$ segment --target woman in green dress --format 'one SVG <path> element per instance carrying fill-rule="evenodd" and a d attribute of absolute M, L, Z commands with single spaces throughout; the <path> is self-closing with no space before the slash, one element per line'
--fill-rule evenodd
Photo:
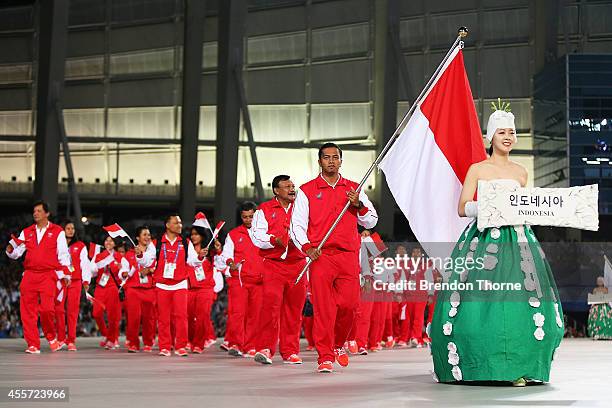
<path fill-rule="evenodd" d="M 608 340 L 612 339 L 612 305 L 609 303 L 604 303 L 602 304 L 593 304 L 590 309 L 588 319 L 588 323 L 587 327 L 589 336 L 593 338 L 593 340 Z M 609 289 L 605 286 L 604 277 L 601 276 L 597 278 L 597 287 L 595 287 L 592 293 L 595 294 L 607 294 Z"/>
<path fill-rule="evenodd" d="M 471 284 L 474 288 L 440 290 L 431 327 L 434 379 L 440 382 L 479 381 L 505 381 L 517 386 L 523 386 L 530 382 L 548 382 L 553 355 L 560 342 L 564 332 L 561 306 L 553 274 L 542 250 L 531 228 L 526 225 L 507 226 L 479 230 L 476 225 L 477 203 L 474 198 L 479 180 L 496 181 L 513 186 L 526 186 L 528 174 L 524 167 L 510 160 L 509 154 L 517 141 L 513 113 L 498 109 L 490 117 L 487 128 L 487 138 L 491 143 L 489 158 L 470 167 L 465 178 L 458 208 L 459 216 L 475 217 L 461 236 L 451 255 L 453 266 L 444 273 L 444 282 L 451 284 Z M 472 258 L 471 268 L 460 267 Z"/>

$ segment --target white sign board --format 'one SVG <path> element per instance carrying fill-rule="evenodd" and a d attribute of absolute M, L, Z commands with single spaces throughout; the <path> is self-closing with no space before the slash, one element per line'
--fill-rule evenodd
<path fill-rule="evenodd" d="M 593 304 L 597 304 L 612 303 L 612 293 L 604 294 L 603 293 L 595 294 L 589 293 L 588 296 L 588 303 L 589 305 Z"/>
<path fill-rule="evenodd" d="M 598 211 L 598 184 L 565 188 L 527 188 L 521 187 L 516 183 L 508 183 L 503 180 L 484 181 L 480 180 L 478 184 L 478 216 L 477 225 L 479 229 L 521 224 L 567 227 L 588 230 L 597 231 L 599 226 Z"/>

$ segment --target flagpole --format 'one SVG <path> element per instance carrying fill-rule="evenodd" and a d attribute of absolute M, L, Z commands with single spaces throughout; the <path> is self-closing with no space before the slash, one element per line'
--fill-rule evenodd
<path fill-rule="evenodd" d="M 359 192 L 373 171 L 380 163 L 406 126 L 416 108 L 421 102 L 431 87 L 438 77 L 442 69 L 448 60 L 450 56 L 457 46 L 463 47 L 463 39 L 468 35 L 468 29 L 465 27 L 460 27 L 458 31 L 458 35 L 454 42 L 437 68 L 427 83 L 402 119 L 400 123 L 389 140 L 379 154 L 366 173 L 357 188 Z M 319 251 L 327 241 L 334 230 L 344 215 L 348 210 L 351 204 L 348 200 L 343 209 L 338 216 L 317 247 Z M 294 283 L 297 285 L 305 273 L 313 260 L 309 258 L 306 264 Z"/>

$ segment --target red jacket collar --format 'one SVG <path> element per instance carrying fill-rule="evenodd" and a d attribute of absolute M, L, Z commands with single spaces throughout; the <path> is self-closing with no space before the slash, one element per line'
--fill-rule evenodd
<path fill-rule="evenodd" d="M 334 188 L 323 178 L 322 174 L 318 174 L 320 175 L 314 180 L 316 180 L 316 184 L 319 189 L 324 188 Z M 342 185 L 346 185 L 346 181 L 345 180 L 342 176 L 343 175 L 339 174 L 339 178 L 335 185 L 336 187 Z"/>

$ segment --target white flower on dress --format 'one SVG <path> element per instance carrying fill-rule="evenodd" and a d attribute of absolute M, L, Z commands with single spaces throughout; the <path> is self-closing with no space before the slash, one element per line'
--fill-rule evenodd
<path fill-rule="evenodd" d="M 542 328 L 540 327 L 538 327 L 534 332 L 534 337 L 539 341 L 543 340 L 545 334 Z"/>
<path fill-rule="evenodd" d="M 496 240 L 500 238 L 501 234 L 500 230 L 497 228 L 492 228 L 490 234 L 491 238 Z"/>
<path fill-rule="evenodd" d="M 438 383 L 439 383 L 439 380 L 435 372 L 434 371 L 430 372 L 432 373 L 432 377 L 435 382 Z"/>
<path fill-rule="evenodd" d="M 460 296 L 459 292 L 455 291 L 451 294 L 450 299 L 450 303 L 453 308 L 456 308 L 460 303 Z"/>
<path fill-rule="evenodd" d="M 457 351 L 457 347 L 455 343 L 453 342 L 449 342 L 447 345 L 447 350 L 450 352 L 456 353 Z"/>
<path fill-rule="evenodd" d="M 452 307 L 449 311 L 448 315 L 452 318 L 456 316 L 457 312 L 457 308 L 456 307 Z"/>
<path fill-rule="evenodd" d="M 532 260 L 530 259 L 525 259 L 520 262 L 522 272 L 527 274 L 531 274 L 535 273 L 535 266 Z"/>
<path fill-rule="evenodd" d="M 495 256 L 491 255 L 485 255 L 483 264 L 484 263 L 483 267 L 487 270 L 493 270 L 496 266 L 498 262 L 498 260 Z"/>
<path fill-rule="evenodd" d="M 462 250 L 465 243 L 465 241 L 463 241 L 459 243 L 458 248 L 460 251 Z"/>
<path fill-rule="evenodd" d="M 529 303 L 532 307 L 536 308 L 540 306 L 540 300 L 536 297 L 530 297 L 529 299 Z"/>
<path fill-rule="evenodd" d="M 456 364 L 452 369 L 451 371 L 453 376 L 457 381 L 461 381 L 462 379 L 462 373 L 460 369 Z"/>
<path fill-rule="evenodd" d="M 471 251 L 467 253 L 465 259 L 472 259 L 474 255 L 475 254 Z"/>
<path fill-rule="evenodd" d="M 497 253 L 498 251 L 498 245 L 494 243 L 489 243 L 486 248 L 486 252 L 493 253 Z"/>
<path fill-rule="evenodd" d="M 559 328 L 562 328 L 563 326 L 563 322 L 560 316 L 558 303 L 554 303 L 554 305 L 556 316 L 556 323 Z"/>
<path fill-rule="evenodd" d="M 530 291 L 534 291 L 536 288 L 534 280 L 529 277 L 528 277 L 524 279 L 524 286 L 525 290 Z"/>
<path fill-rule="evenodd" d="M 461 271 L 460 277 L 460 281 L 462 282 L 466 282 L 468 277 L 468 271 L 466 270 L 462 272 Z"/>
<path fill-rule="evenodd" d="M 447 336 L 451 335 L 453 326 L 452 327 L 452 323 L 447 321 L 443 326 L 443 331 L 444 335 L 448 335 Z"/>
<path fill-rule="evenodd" d="M 551 297 L 554 302 L 557 302 L 557 298 L 554 290 L 553 287 L 550 287 Z"/>
<path fill-rule="evenodd" d="M 449 352 L 448 355 L 448 363 L 454 366 L 458 365 L 459 361 L 459 356 L 457 353 L 453 352 Z"/>
<path fill-rule="evenodd" d="M 541 313 L 538 312 L 533 315 L 533 318 L 534 322 L 537 327 L 542 327 L 544 323 L 545 319 L 545 316 Z"/>
<path fill-rule="evenodd" d="M 474 237 L 470 243 L 470 250 L 472 250 L 472 251 L 476 250 L 478 243 L 479 242 L 478 237 Z"/>

